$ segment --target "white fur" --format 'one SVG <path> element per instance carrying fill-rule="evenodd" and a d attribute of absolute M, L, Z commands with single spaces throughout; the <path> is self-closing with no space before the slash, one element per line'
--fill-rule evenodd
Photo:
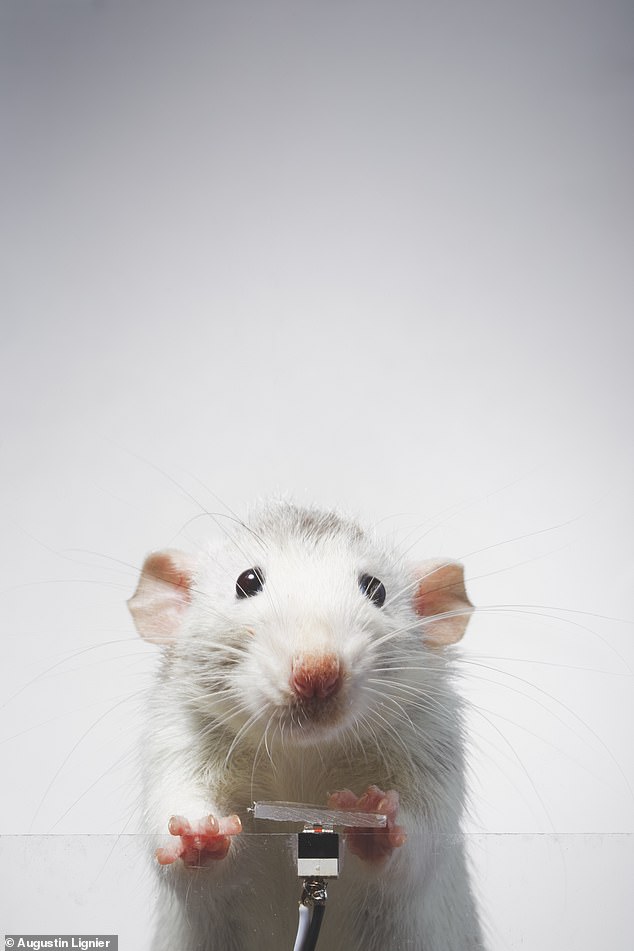
<path fill-rule="evenodd" d="M 158 869 L 161 891 L 153 951 L 274 951 L 293 947 L 300 887 L 288 845 L 293 837 L 253 835 L 255 831 L 298 831 L 278 824 L 255 826 L 245 810 L 254 800 L 267 799 L 326 804 L 328 792 L 349 787 L 359 796 L 370 783 L 400 792 L 399 822 L 409 839 L 382 864 L 375 866 L 347 853 L 341 878 L 332 882 L 319 947 L 327 951 L 380 951 L 474 951 L 483 947 L 459 833 L 464 804 L 463 727 L 460 702 L 452 686 L 449 654 L 424 645 L 425 622 L 412 608 L 416 577 L 400 560 L 347 520 L 282 503 L 264 507 L 222 547 L 201 556 L 182 626 L 165 652 L 160 673 L 151 698 L 145 747 L 145 794 L 147 830 L 155 836 L 165 835 L 170 816 L 181 813 L 191 819 L 237 812 L 245 825 L 226 858 L 202 869 L 185 868 L 181 862 Z M 298 722 L 288 682 L 293 656 L 323 651 L 338 655 L 345 678 L 329 720 L 320 723 Z M 265 588 L 252 598 L 236 599 L 235 582 L 241 572 L 256 565 L 265 572 Z M 388 596 L 380 609 L 359 591 L 358 579 L 363 572 L 380 578 Z"/>

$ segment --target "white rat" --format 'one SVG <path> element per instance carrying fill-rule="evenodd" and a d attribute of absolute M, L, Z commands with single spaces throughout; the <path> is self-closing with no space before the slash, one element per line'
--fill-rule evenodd
<path fill-rule="evenodd" d="M 466 594 L 461 565 L 440 561 L 409 566 L 347 518 L 283 502 L 266 504 L 222 546 L 195 557 L 171 549 L 148 556 L 129 606 L 141 636 L 164 647 L 158 681 L 151 697 L 145 744 L 145 813 L 148 833 L 165 836 L 155 855 L 161 886 L 153 951 L 281 951 L 293 948 L 300 884 L 285 835 L 256 835 L 262 831 L 279 832 L 279 825 L 256 825 L 247 810 L 254 800 L 280 800 L 386 813 L 387 829 L 347 832 L 346 861 L 340 879 L 332 881 L 319 944 L 326 951 L 473 951 L 484 947 L 459 834 L 465 796 L 462 705 L 452 686 L 449 646 L 461 638 L 472 609 Z"/>

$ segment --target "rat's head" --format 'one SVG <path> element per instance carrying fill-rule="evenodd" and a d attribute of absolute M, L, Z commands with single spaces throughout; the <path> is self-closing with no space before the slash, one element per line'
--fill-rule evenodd
<path fill-rule="evenodd" d="M 393 729 L 408 715 L 407 708 L 422 709 L 420 682 L 431 677 L 430 689 L 436 695 L 444 666 L 439 660 L 443 648 L 462 637 L 471 611 L 460 566 L 452 562 L 427 562 L 412 567 L 378 544 L 356 524 L 333 513 L 276 503 L 263 509 L 220 548 L 195 557 L 171 549 L 148 556 L 136 591 L 129 604 L 140 635 L 165 647 L 167 669 L 185 701 L 214 728 L 223 729 L 239 743 L 322 743 L 342 737 L 382 733 L 381 723 Z"/>

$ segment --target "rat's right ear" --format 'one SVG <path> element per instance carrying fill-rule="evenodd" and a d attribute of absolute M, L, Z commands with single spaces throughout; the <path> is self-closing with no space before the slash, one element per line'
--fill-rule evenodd
<path fill-rule="evenodd" d="M 133 596 L 127 602 L 139 634 L 151 642 L 164 645 L 172 643 L 178 636 L 182 623 L 183 616 L 191 600 L 191 587 L 197 566 L 197 559 L 177 550 L 166 550 L 153 553 L 146 558 L 137 588 Z"/>
<path fill-rule="evenodd" d="M 426 562 L 419 566 L 417 572 L 418 580 L 414 598 L 414 607 L 418 615 L 424 619 L 424 639 L 429 646 L 439 648 L 455 643 L 463 636 L 470 616 L 474 609 L 466 593 L 463 566 L 456 562 L 439 560 Z"/>

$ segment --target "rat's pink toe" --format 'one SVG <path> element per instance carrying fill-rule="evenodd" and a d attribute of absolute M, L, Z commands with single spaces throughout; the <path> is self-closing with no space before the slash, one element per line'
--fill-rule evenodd
<path fill-rule="evenodd" d="M 167 865 L 171 864 L 179 858 L 179 849 L 167 848 L 158 847 L 155 852 L 155 857 L 160 865 Z"/>
<path fill-rule="evenodd" d="M 349 789 L 343 789 L 345 790 L 336 791 L 330 794 L 328 798 L 328 806 L 332 808 L 353 810 L 356 807 L 357 799 L 356 795 Z"/>
<path fill-rule="evenodd" d="M 171 817 L 168 823 L 168 829 L 171 834 L 177 836 L 191 834 L 192 831 L 190 823 L 184 816 L 176 815 Z"/>

